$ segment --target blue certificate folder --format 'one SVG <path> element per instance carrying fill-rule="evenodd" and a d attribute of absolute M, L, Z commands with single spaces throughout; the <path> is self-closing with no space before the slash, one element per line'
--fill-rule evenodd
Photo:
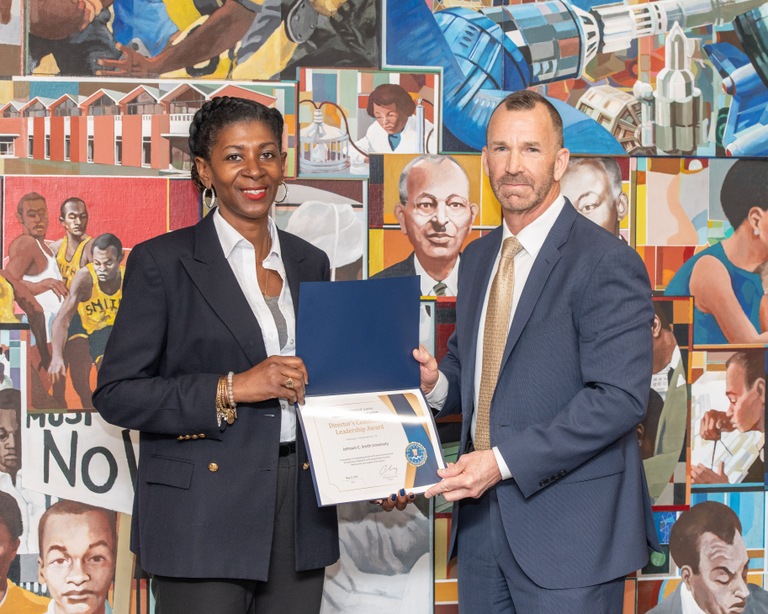
<path fill-rule="evenodd" d="M 437 469 L 445 465 L 432 415 L 421 394 L 419 364 L 411 355 L 419 340 L 420 286 L 417 276 L 387 279 L 345 282 L 310 282 L 301 284 L 297 329 L 297 355 L 303 359 L 309 375 L 305 404 L 297 409 L 309 457 L 318 502 L 320 506 L 387 497 L 403 488 L 410 492 L 423 492 L 439 480 Z"/>
<path fill-rule="evenodd" d="M 309 377 L 309 384 L 306 389 L 306 395 L 346 394 L 420 387 L 419 365 L 412 355 L 419 342 L 420 285 L 418 276 L 358 281 L 330 282 L 305 282 L 301 284 L 298 314 L 296 355 L 304 361 Z"/>

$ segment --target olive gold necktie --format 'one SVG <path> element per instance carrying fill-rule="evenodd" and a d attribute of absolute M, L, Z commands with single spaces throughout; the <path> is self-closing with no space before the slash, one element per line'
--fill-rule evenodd
<path fill-rule="evenodd" d="M 514 290 L 514 257 L 523 248 L 517 238 L 511 237 L 504 240 L 497 272 L 492 283 L 487 309 L 484 329 L 482 366 L 474 442 L 475 450 L 487 450 L 491 448 L 490 439 L 490 405 L 498 379 L 501 362 L 508 336 L 509 322 Z"/>

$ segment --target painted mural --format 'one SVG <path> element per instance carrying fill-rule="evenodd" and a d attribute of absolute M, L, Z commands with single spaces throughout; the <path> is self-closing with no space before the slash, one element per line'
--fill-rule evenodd
<path fill-rule="evenodd" d="M 548 97 L 563 116 L 566 145 L 573 154 L 561 190 L 581 214 L 623 239 L 642 256 L 651 280 L 654 300 L 653 368 L 647 412 L 637 434 L 663 552 L 626 581 L 624 614 L 682 612 L 682 601 L 711 599 L 676 535 L 707 535 L 733 553 L 744 581 L 722 591 L 745 611 L 767 611 L 765 417 L 768 322 L 768 62 L 768 4 L 763 0 L 543 1 L 485 0 L 0 0 L 0 468 L 0 523 L 18 546 L 0 567 L 21 602 L 44 613 L 62 590 L 39 545 L 53 531 L 76 535 L 80 522 L 104 533 L 106 567 L 95 574 L 92 610 L 128 614 L 155 611 L 150 582 L 129 552 L 128 539 L 139 435 L 105 424 L 90 400 L 103 352 L 120 301 L 125 263 L 136 243 L 197 222 L 207 211 L 188 178 L 192 162 L 186 137 L 193 114 L 209 99 L 224 95 L 250 98 L 277 109 L 285 116 L 287 198 L 272 209 L 277 224 L 327 252 L 335 281 L 420 274 L 420 341 L 440 359 L 455 324 L 456 279 L 464 247 L 500 224 L 500 212 L 480 160 L 488 117 L 507 93 L 528 87 Z M 340 508 L 342 559 L 327 571 L 323 612 L 390 611 L 458 613 L 456 563 L 447 560 L 451 506 L 440 499 L 387 515 L 365 502 Z M 438 424 L 447 460 L 456 457 L 460 422 Z"/>

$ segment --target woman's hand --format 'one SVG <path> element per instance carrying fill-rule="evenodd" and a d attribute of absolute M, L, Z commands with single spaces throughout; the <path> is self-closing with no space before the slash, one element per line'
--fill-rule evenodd
<path fill-rule="evenodd" d="M 233 375 L 233 394 L 235 403 L 242 403 L 257 402 L 275 398 L 285 398 L 290 403 L 304 404 L 305 387 L 308 381 L 307 370 L 301 358 L 290 356 L 271 356 L 247 371 Z"/>

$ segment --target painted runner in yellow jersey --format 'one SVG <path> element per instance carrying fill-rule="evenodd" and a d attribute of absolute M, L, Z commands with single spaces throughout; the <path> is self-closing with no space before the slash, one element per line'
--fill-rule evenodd
<path fill-rule="evenodd" d="M 124 277 L 125 266 L 120 266 L 121 283 L 119 289 L 113 294 L 107 294 L 100 289 L 99 281 L 92 263 L 88 263 L 86 267 L 92 279 L 93 289 L 89 299 L 80 303 L 77 308 L 83 327 L 89 336 L 96 331 L 113 326 L 115 318 L 122 296 L 122 281 Z"/>
<path fill-rule="evenodd" d="M 17 323 L 20 321 L 14 312 L 14 305 L 15 295 L 12 285 L 4 277 L 0 277 L 0 323 Z"/>
<path fill-rule="evenodd" d="M 86 246 L 93 238 L 85 234 L 83 239 L 77 247 L 70 261 L 66 259 L 66 254 L 68 247 L 68 236 L 65 235 L 56 255 L 56 260 L 64 282 L 67 288 L 70 288 L 74 276 L 80 268 L 80 264 L 83 252 Z"/>

